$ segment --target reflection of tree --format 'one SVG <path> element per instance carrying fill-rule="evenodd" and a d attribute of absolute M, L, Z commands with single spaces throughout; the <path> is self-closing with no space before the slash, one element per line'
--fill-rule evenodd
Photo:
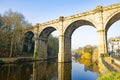
<path fill-rule="evenodd" d="M 90 53 L 86 52 L 79 58 L 86 59 L 91 59 L 92 57 Z"/>
<path fill-rule="evenodd" d="M 86 66 L 91 66 L 92 64 L 92 62 L 88 59 L 80 59 L 79 57 L 78 61 L 80 64 L 84 64 Z"/>
<path fill-rule="evenodd" d="M 29 80 L 30 75 L 32 72 L 32 65 L 30 64 L 24 64 L 20 65 L 12 64 L 8 64 L 6 65 L 2 65 L 0 69 L 0 80 Z"/>
<path fill-rule="evenodd" d="M 80 64 L 84 64 L 85 66 L 85 71 L 89 70 L 90 71 L 100 72 L 98 71 L 99 69 L 97 64 L 92 62 L 91 60 L 87 59 L 83 59 L 79 58 L 78 61 Z"/>
<path fill-rule="evenodd" d="M 4 65 L 0 65 L 0 80 L 31 80 L 29 79 L 36 80 L 56 80 L 57 78 L 57 63 L 55 62 L 35 62 L 37 63 L 33 62 L 35 63 L 29 63 L 15 64 L 11 65 L 11 64 Z"/>

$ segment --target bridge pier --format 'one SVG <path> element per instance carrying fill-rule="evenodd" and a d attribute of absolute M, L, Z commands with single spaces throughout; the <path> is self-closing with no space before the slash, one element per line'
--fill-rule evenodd
<path fill-rule="evenodd" d="M 71 60 L 71 39 L 65 38 L 65 36 L 64 35 L 60 35 L 59 38 L 59 49 L 58 58 L 58 62 L 70 62 Z"/>
<path fill-rule="evenodd" d="M 39 53 L 38 57 L 40 58 L 47 59 L 47 42 L 48 42 L 47 38 L 40 38 L 39 41 Z"/>
<path fill-rule="evenodd" d="M 29 29 L 28 28 L 28 32 L 29 30 L 34 33 L 39 35 L 36 37 L 41 39 L 39 40 L 41 41 L 37 40 L 39 41 L 35 40 L 34 53 L 39 53 L 37 57 L 36 54 L 34 54 L 34 57 L 41 58 L 41 55 L 44 54 L 44 58 L 47 58 L 47 40 L 44 40 L 44 38 L 47 39 L 51 32 L 57 30 L 59 35 L 59 49 L 58 58 L 58 62 L 66 62 L 71 61 L 71 38 L 70 38 L 75 29 L 77 29 L 79 26 L 88 25 L 95 27 L 97 31 L 98 35 L 98 60 L 102 53 L 103 54 L 107 54 L 107 34 L 106 34 L 110 26 L 115 22 L 119 20 L 120 20 L 120 4 L 115 4 L 117 5 L 112 5 L 107 7 L 97 6 L 96 9 L 92 10 L 91 11 L 80 14 L 78 14 L 66 17 L 61 16 L 59 19 L 53 20 L 45 23 L 37 24 L 36 26 Z"/>
<path fill-rule="evenodd" d="M 98 57 L 100 57 L 102 53 L 103 54 L 107 54 L 107 37 L 105 33 L 105 30 L 99 30 L 97 31 L 98 35 Z M 98 59 L 99 59 L 100 58 L 98 58 Z"/>
<path fill-rule="evenodd" d="M 60 35 L 59 38 L 59 49 L 58 58 L 58 62 L 64 62 L 64 35 Z"/>
<path fill-rule="evenodd" d="M 39 39 L 35 38 L 34 45 L 34 53 L 33 57 L 36 58 L 36 54 L 38 51 L 38 40 Z"/>
<path fill-rule="evenodd" d="M 65 50 L 64 48 L 65 54 L 65 62 L 71 62 L 72 60 L 71 45 L 71 37 L 69 37 L 65 36 L 64 42 L 65 40 L 65 46 L 64 44 L 65 48 L 64 46 Z"/>
<path fill-rule="evenodd" d="M 37 59 L 47 59 L 47 39 L 45 38 L 40 38 L 35 40 L 34 54 L 34 58 Z"/>

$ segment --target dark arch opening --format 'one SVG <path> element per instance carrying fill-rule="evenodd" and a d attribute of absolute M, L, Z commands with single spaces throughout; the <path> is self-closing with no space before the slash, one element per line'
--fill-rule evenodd
<path fill-rule="evenodd" d="M 23 52 L 24 54 L 23 55 L 29 56 L 33 56 L 34 52 L 34 33 L 31 31 L 29 31 L 25 33 L 24 41 L 23 48 Z"/>
<path fill-rule="evenodd" d="M 58 38 L 54 37 L 52 37 L 54 36 L 50 34 L 55 31 L 56 31 L 56 29 L 52 27 L 48 27 L 44 29 L 39 36 L 39 41 L 40 39 L 39 44 L 40 48 L 39 46 L 39 51 L 43 53 L 44 54 L 48 53 L 47 54 L 47 58 L 50 58 L 57 57 L 58 49 Z"/>
<path fill-rule="evenodd" d="M 52 27 L 48 27 L 44 29 L 39 36 L 41 38 L 48 38 L 48 37 L 52 32 L 56 30 L 56 29 Z"/>

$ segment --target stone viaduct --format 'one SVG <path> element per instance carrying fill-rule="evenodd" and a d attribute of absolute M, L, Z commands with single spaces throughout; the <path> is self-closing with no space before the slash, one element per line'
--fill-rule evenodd
<path fill-rule="evenodd" d="M 51 33 L 56 30 L 58 32 L 59 36 L 59 49 L 58 58 L 58 62 L 64 62 L 71 61 L 71 36 L 74 31 L 79 27 L 83 26 L 84 25 L 89 25 L 95 28 L 97 28 L 96 29 L 98 36 L 98 57 L 100 57 L 100 54 L 104 54 L 107 53 L 107 32 L 111 25 L 115 22 L 119 20 L 120 20 L 120 3 L 112 5 L 106 7 L 98 6 L 97 5 L 96 9 L 83 13 L 78 14 L 66 17 L 60 16 L 58 19 L 43 23 L 39 24 L 37 24 L 33 27 L 28 29 L 26 32 L 32 32 L 34 35 L 35 44 L 34 45 L 34 58 L 39 59 L 42 57 L 43 58 L 47 58 L 47 44 L 48 38 Z M 38 54 L 36 57 L 36 53 L 38 53 Z"/>

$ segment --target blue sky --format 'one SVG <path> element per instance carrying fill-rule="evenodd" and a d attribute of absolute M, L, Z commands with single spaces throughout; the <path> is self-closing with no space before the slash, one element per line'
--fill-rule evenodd
<path fill-rule="evenodd" d="M 119 0 L 0 0 L 0 13 L 3 13 L 9 9 L 13 9 L 11 10 L 16 11 L 23 13 L 21 14 L 25 15 L 26 19 L 30 22 L 34 24 L 39 22 L 40 23 L 55 19 L 59 17 L 60 16 L 67 16 L 75 14 L 80 13 L 94 9 L 95 9 L 96 6 L 99 5 L 105 6 L 120 2 Z"/>
<path fill-rule="evenodd" d="M 33 25 L 37 23 L 41 23 L 45 22 L 59 18 L 59 16 L 68 16 L 84 12 L 97 8 L 95 7 L 98 5 L 106 6 L 120 2 L 119 0 L 1 0 L 0 3 L 0 13 L 2 14 L 10 9 L 13 9 L 11 10 L 16 11 L 22 13 L 29 22 L 33 24 Z M 96 45 L 97 45 L 97 34 L 95 29 L 91 27 L 87 26 L 83 27 L 78 28 L 73 34 L 72 37 L 72 48 L 74 48 L 74 49 L 80 46 L 84 46 L 91 43 L 91 44 Z M 112 29 L 112 26 L 111 29 L 112 30 L 114 30 L 109 32 L 112 32 L 108 34 L 112 34 L 109 36 L 112 36 L 113 31 L 117 32 L 116 31 L 116 30 L 118 31 L 118 29 L 115 30 Z M 114 26 L 119 25 L 120 27 L 120 25 L 117 21 Z M 92 37 L 90 40 L 89 37 L 92 36 Z M 87 34 L 89 32 L 92 34 Z M 120 34 L 120 32 L 118 32 L 117 33 L 118 34 Z M 83 34 L 85 36 L 82 36 Z M 77 40 L 77 44 L 76 42 Z M 120 28 L 119 30 L 120 31 Z M 82 40 L 81 38 L 82 37 Z"/>

